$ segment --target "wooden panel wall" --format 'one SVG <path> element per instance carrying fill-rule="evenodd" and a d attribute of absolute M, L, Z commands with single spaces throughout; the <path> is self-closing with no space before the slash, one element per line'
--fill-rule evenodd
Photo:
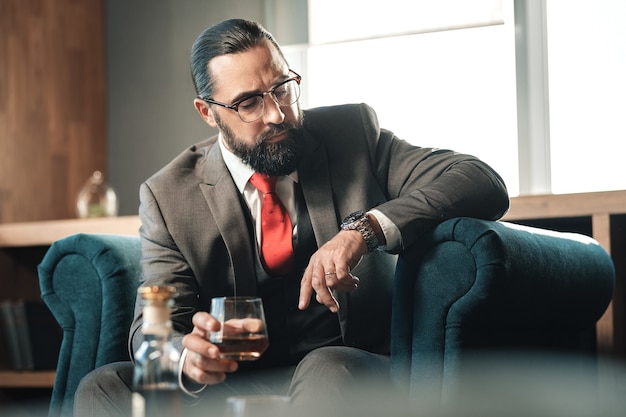
<path fill-rule="evenodd" d="M 10 222 L 61 219 L 75 217 L 75 200 L 77 192 L 94 170 L 106 171 L 104 27 L 103 0 L 0 0 L 0 223 Z"/>

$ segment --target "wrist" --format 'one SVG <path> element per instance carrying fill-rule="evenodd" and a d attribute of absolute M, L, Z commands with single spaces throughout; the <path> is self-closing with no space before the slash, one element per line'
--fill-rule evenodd
<path fill-rule="evenodd" d="M 371 252 L 378 248 L 381 244 L 379 239 L 379 235 L 382 235 L 382 230 L 375 217 L 361 211 L 357 211 L 347 216 L 341 223 L 341 229 L 359 232 L 367 247 L 367 251 Z"/>
<path fill-rule="evenodd" d="M 377 218 L 373 213 L 367 212 L 367 215 L 371 226 L 377 238 L 378 242 L 378 246 L 379 248 L 387 245 L 385 234 L 382 227 Z"/>
<path fill-rule="evenodd" d="M 180 389 L 187 395 L 193 398 L 198 398 L 200 393 L 206 388 L 206 385 L 196 382 L 187 377 L 183 372 L 184 364 L 188 354 L 188 350 L 185 348 L 182 352 L 180 358 L 178 373 L 178 381 Z"/>

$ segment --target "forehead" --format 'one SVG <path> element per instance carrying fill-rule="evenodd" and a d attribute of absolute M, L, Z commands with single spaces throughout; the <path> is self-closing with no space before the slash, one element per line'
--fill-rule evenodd
<path fill-rule="evenodd" d="M 239 53 L 222 55 L 211 60 L 208 68 L 215 81 L 214 98 L 228 99 L 244 92 L 265 91 L 271 88 L 280 77 L 288 73 L 288 66 L 280 54 L 270 42 L 266 40 L 264 44 Z"/>

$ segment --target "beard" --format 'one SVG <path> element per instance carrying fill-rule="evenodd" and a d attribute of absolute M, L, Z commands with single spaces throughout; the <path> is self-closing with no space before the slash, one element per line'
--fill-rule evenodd
<path fill-rule="evenodd" d="M 296 122 L 287 122 L 271 125 L 270 129 L 256 137 L 254 144 L 248 144 L 244 139 L 240 138 L 214 113 L 215 120 L 222 134 L 224 140 L 232 152 L 256 172 L 271 176 L 282 176 L 287 175 L 295 171 L 301 157 L 302 151 L 300 138 L 303 121 L 303 112 L 298 107 L 298 118 Z M 286 130 L 289 136 L 279 142 L 266 144 L 265 140 Z"/>

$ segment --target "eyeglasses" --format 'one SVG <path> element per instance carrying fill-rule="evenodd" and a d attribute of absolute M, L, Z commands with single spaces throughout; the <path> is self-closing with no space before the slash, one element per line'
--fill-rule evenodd
<path fill-rule="evenodd" d="M 295 77 L 290 78 L 280 83 L 273 88 L 271 90 L 246 97 L 231 104 L 226 104 L 209 98 L 199 97 L 208 103 L 218 105 L 236 111 L 243 122 L 250 123 L 259 119 L 263 116 L 265 108 L 265 95 L 270 94 L 271 98 L 280 106 L 289 106 L 295 103 L 300 98 L 300 84 L 302 77 L 290 68 L 289 72 L 295 74 Z"/>

